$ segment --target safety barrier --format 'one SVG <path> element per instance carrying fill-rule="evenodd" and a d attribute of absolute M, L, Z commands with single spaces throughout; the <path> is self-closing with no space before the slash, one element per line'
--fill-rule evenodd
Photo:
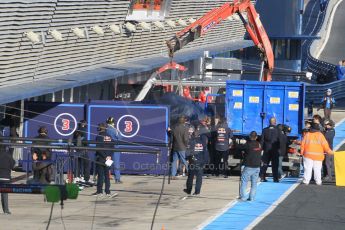
<path fill-rule="evenodd" d="M 307 67 L 308 71 L 312 72 L 314 77 L 315 76 L 316 76 L 315 81 L 320 84 L 331 82 L 335 80 L 336 80 L 336 65 L 331 64 L 317 59 L 313 57 L 312 56 L 309 49 L 307 57 Z"/>
<path fill-rule="evenodd" d="M 320 50 L 320 48 L 325 41 L 326 34 L 329 29 L 331 25 L 329 20 L 331 15 L 335 9 L 334 6 L 337 4 L 338 0 L 331 0 L 327 2 L 325 13 L 322 15 L 321 22 L 322 20 L 322 25 L 318 33 L 322 38 L 318 40 L 315 40 L 309 44 L 308 43 L 307 51 L 306 64 L 308 71 L 312 72 L 314 77 L 313 80 L 320 84 L 328 83 L 336 80 L 336 65 L 319 60 L 314 57 L 318 57 L 318 53 Z"/>
<path fill-rule="evenodd" d="M 332 94 L 336 101 L 345 98 L 345 79 L 344 79 L 325 84 L 310 84 L 306 86 L 306 104 L 308 104 L 311 100 L 315 104 L 316 104 L 320 103 L 324 94 L 327 89 L 332 89 Z"/>
<path fill-rule="evenodd" d="M 320 48 L 325 41 L 327 31 L 329 30 L 331 25 L 330 16 L 334 14 L 335 6 L 339 0 L 330 0 L 327 4 L 325 14 L 322 15 L 322 26 L 318 32 L 321 36 L 321 40 L 314 40 L 312 43 L 308 44 L 307 53 L 307 67 L 308 71 L 312 72 L 313 76 L 317 76 L 313 79 L 320 84 L 308 84 L 306 87 L 306 104 L 312 101 L 316 104 L 320 103 L 324 94 L 327 89 L 332 89 L 332 93 L 336 101 L 340 99 L 345 98 L 345 80 L 336 81 L 336 65 L 319 60 L 314 57 L 318 57 L 320 50 Z"/>

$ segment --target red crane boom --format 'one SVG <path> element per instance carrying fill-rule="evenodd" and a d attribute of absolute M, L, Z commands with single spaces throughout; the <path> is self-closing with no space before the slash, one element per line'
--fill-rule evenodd
<path fill-rule="evenodd" d="M 187 44 L 204 35 L 212 28 L 236 13 L 240 18 L 253 42 L 258 49 L 262 63 L 263 73 L 262 71 L 263 78 L 261 75 L 259 80 L 267 81 L 271 81 L 271 77 L 274 66 L 274 57 L 270 41 L 266 32 L 253 5 L 250 0 L 234 0 L 234 3 L 225 3 L 220 7 L 212 10 L 199 19 L 176 34 L 174 37 L 167 41 L 167 45 L 169 50 L 169 55 L 172 61 L 175 52 L 181 49 Z M 247 14 L 247 20 L 243 17 L 243 13 Z"/>

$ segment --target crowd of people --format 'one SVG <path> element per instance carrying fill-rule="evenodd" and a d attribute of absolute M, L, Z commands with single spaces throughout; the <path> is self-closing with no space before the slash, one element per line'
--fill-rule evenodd
<path fill-rule="evenodd" d="M 301 143 L 301 154 L 303 157 L 304 174 L 304 178 L 303 183 L 309 185 L 313 172 L 315 182 L 318 186 L 322 184 L 322 174 L 324 175 L 323 180 L 326 181 L 332 181 L 334 172 L 333 144 L 333 140 L 335 135 L 334 124 L 333 120 L 327 119 L 322 119 L 320 115 L 314 115 L 312 121 L 306 123 L 305 128 L 303 132 L 303 137 Z"/>
<path fill-rule="evenodd" d="M 192 124 L 188 121 L 186 117 L 182 116 L 178 119 L 178 123 L 169 130 L 172 142 L 171 174 L 171 179 L 177 179 L 178 176 L 188 176 L 186 182 L 186 187 L 183 191 L 188 194 L 192 194 L 193 179 L 197 178 L 193 195 L 197 195 L 201 193 L 202 180 L 204 172 L 210 173 L 215 176 L 223 174 L 224 178 L 228 176 L 228 159 L 233 140 L 232 141 L 233 134 L 227 123 L 226 118 L 220 118 L 218 124 L 212 127 L 208 125 L 206 119 Z M 263 182 L 267 182 L 266 173 L 268 166 L 272 165 L 272 170 L 273 182 L 278 183 L 286 176 L 283 170 L 283 159 L 288 156 L 288 148 L 291 143 L 288 137 L 292 129 L 289 126 L 281 124 L 276 125 L 276 118 L 272 117 L 269 121 L 269 126 L 263 129 L 260 138 L 255 131 L 251 132 L 246 143 L 242 148 L 243 165 L 244 167 L 241 175 L 240 200 L 255 200 L 256 184 L 259 179 Z M 332 106 L 328 108 L 327 103 L 334 103 L 332 100 L 324 99 L 325 119 L 318 115 L 314 115 L 312 121 L 306 123 L 303 135 L 302 140 L 295 142 L 300 144 L 300 153 L 303 157 L 304 177 L 303 184 L 309 184 L 312 176 L 312 170 L 314 170 L 314 180 L 317 185 L 321 185 L 323 181 L 332 181 L 334 172 L 333 153 L 333 139 L 335 135 L 334 122 L 330 119 Z M 248 198 L 245 193 L 248 182 L 251 182 L 251 190 Z M 326 98 L 331 95 L 326 93 Z"/>
<path fill-rule="evenodd" d="M 191 194 L 192 190 L 193 178 L 196 177 L 196 185 L 194 195 L 200 194 L 204 169 L 206 165 L 210 167 L 210 160 L 211 158 L 212 165 L 211 170 L 214 175 L 218 176 L 222 173 L 224 177 L 228 177 L 227 165 L 229 154 L 229 150 L 232 139 L 232 133 L 228 126 L 225 118 L 221 118 L 213 130 L 209 128 L 207 119 L 203 119 L 197 122 L 189 122 L 185 115 L 178 118 L 178 123 L 169 130 L 172 146 L 171 178 L 176 180 L 178 175 L 185 176 L 187 171 L 188 176 L 184 192 Z M 178 168 L 180 165 L 180 172 L 178 172 Z"/>
<path fill-rule="evenodd" d="M 198 196 L 201 192 L 204 171 L 217 177 L 221 175 L 225 178 L 229 176 L 228 158 L 234 143 L 232 130 L 228 126 L 226 117 L 220 117 L 216 125 L 211 126 L 207 118 L 192 123 L 184 116 L 180 116 L 177 123 L 168 131 L 171 141 L 171 160 L 170 175 L 173 180 L 180 176 L 187 176 L 186 186 L 183 190 L 186 194 Z M 263 129 L 260 138 L 255 131 L 251 132 L 246 142 L 241 148 L 243 170 L 241 174 L 240 199 L 244 201 L 255 201 L 256 187 L 259 179 L 263 182 L 267 182 L 266 173 L 268 166 L 272 165 L 273 182 L 278 183 L 285 176 L 282 165 L 283 160 L 287 155 L 287 150 L 290 143 L 288 136 L 291 131 L 291 127 L 281 124 L 277 125 L 276 118 L 272 117 L 269 121 L 269 126 Z M 304 172 L 303 183 L 308 185 L 314 176 L 314 180 L 317 185 L 322 185 L 322 181 L 332 181 L 334 173 L 333 142 L 335 134 L 334 123 L 331 119 L 331 111 L 335 103 L 331 90 L 327 90 L 321 104 L 324 111 L 324 119 L 319 115 L 314 115 L 311 121 L 306 122 L 301 141 L 297 141 L 300 146 L 300 153 L 303 157 L 303 166 Z M 122 183 L 120 172 L 120 153 L 109 151 L 98 150 L 95 154 L 95 165 L 94 170 L 97 176 L 97 187 L 94 196 L 101 197 L 105 196 L 112 197 L 118 195 L 110 192 L 110 170 L 114 172 L 115 183 Z M 54 167 L 51 149 L 42 147 L 31 148 L 33 176 L 31 183 L 48 184 L 54 182 Z M 109 147 L 109 142 L 116 142 L 121 138 L 120 133 L 115 127 L 115 121 L 113 117 L 109 117 L 105 122 L 98 125 L 98 133 L 96 137 L 97 147 Z M 73 166 L 75 178 L 83 178 L 85 183 L 90 181 L 90 159 L 86 151 L 75 151 Z M 9 183 L 11 171 L 14 166 L 14 161 L 9 151 L 1 148 L 0 155 L 0 183 Z M 81 120 L 73 136 L 73 141 L 76 146 L 86 146 L 87 121 Z M 48 145 L 46 141 L 50 139 L 46 127 L 39 127 L 37 140 L 32 143 L 35 145 Z M 8 197 L 6 193 L 1 193 L 1 202 L 4 213 L 10 214 L 8 206 Z M 249 194 L 246 193 L 248 182 L 252 182 Z M 193 179 L 196 179 L 195 187 L 193 192 Z"/>
<path fill-rule="evenodd" d="M 79 187 L 83 189 L 83 185 L 90 186 L 94 185 L 94 181 L 90 179 L 91 165 L 94 165 L 94 174 L 97 179 L 97 191 L 92 195 L 99 196 L 104 196 L 112 197 L 117 194 L 110 194 L 110 178 L 111 171 L 113 171 L 116 184 L 122 183 L 120 171 L 120 153 L 109 151 L 96 151 L 95 155 L 94 164 L 91 164 L 92 160 L 90 158 L 87 150 L 76 150 L 72 155 L 70 167 L 73 175 L 73 182 L 82 185 Z M 52 160 L 51 148 L 34 147 L 31 149 L 32 159 L 33 178 L 28 182 L 32 184 L 49 184 L 54 183 L 55 179 L 54 164 Z M 119 141 L 120 133 L 114 126 L 114 117 L 109 117 L 105 122 L 98 125 L 98 133 L 95 139 L 96 143 L 96 147 L 105 148 L 113 147 L 106 143 Z M 86 142 L 87 127 L 87 123 L 85 120 L 81 120 L 78 124 L 76 131 L 73 134 L 73 144 L 78 147 L 84 147 L 88 145 Z M 43 126 L 38 129 L 37 140 L 32 143 L 35 145 L 49 145 L 49 142 L 45 141 L 51 139 L 48 135 L 48 130 Z M 105 187 L 103 191 L 103 183 Z M 104 190 L 106 194 L 102 194 Z"/>

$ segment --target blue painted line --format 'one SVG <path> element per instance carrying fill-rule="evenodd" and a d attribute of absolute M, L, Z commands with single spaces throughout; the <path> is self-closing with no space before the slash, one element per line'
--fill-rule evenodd
<path fill-rule="evenodd" d="M 206 230 L 216 230 L 220 229 L 225 230 L 237 230 L 244 229 L 258 217 L 263 213 L 275 202 L 292 186 L 297 182 L 298 178 L 284 178 L 280 183 L 266 182 L 262 183 L 258 186 L 257 191 L 256 200 L 252 202 L 240 202 L 240 201 L 230 208 L 224 213 L 202 229 Z"/>

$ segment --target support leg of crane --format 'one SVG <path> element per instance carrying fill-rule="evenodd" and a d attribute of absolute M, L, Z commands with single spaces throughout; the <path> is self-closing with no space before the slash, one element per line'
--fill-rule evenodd
<path fill-rule="evenodd" d="M 259 76 L 259 81 L 262 81 L 264 70 L 264 64 L 265 64 L 263 60 L 261 63 L 260 75 Z"/>

